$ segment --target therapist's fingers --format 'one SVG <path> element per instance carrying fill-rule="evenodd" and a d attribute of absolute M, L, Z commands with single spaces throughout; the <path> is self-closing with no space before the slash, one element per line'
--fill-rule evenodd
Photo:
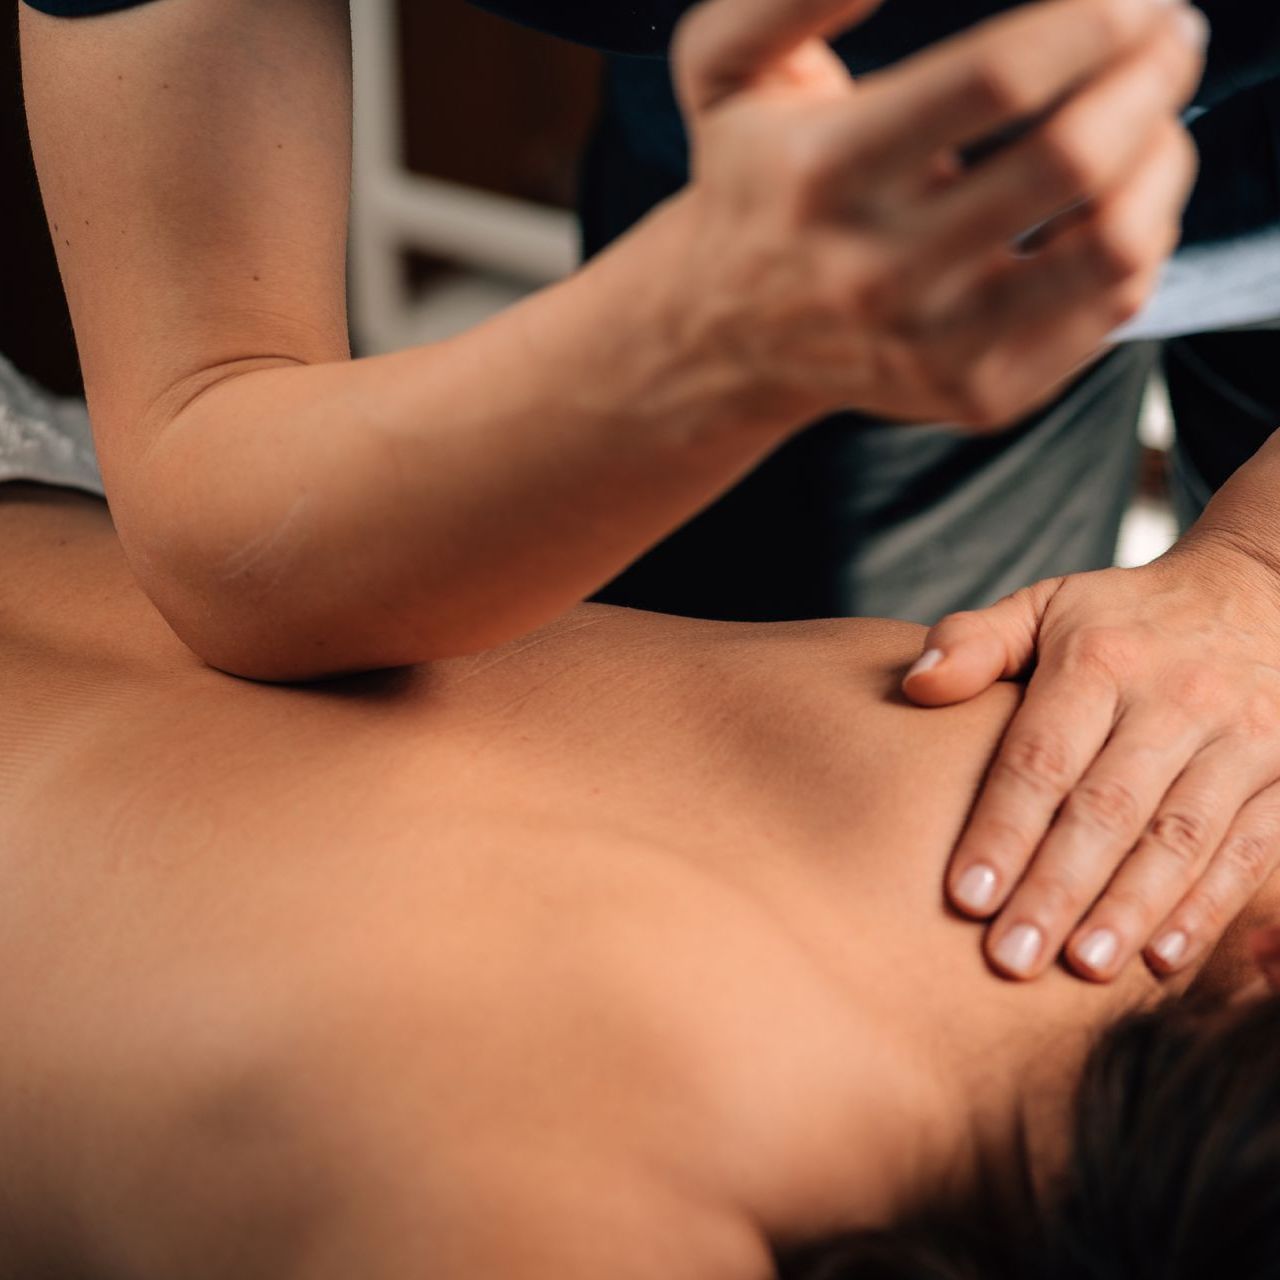
<path fill-rule="evenodd" d="M 901 169 L 917 169 L 939 150 L 963 149 L 1011 126 L 1040 117 L 1158 31 L 1181 24 L 1183 5 L 1163 6 L 1152 0 L 1044 0 L 990 20 L 970 31 L 864 80 L 863 87 L 877 98 L 876 115 L 890 160 Z"/>
<path fill-rule="evenodd" d="M 1095 202 L 1031 259 L 1010 260 L 993 271 L 987 283 L 975 287 L 960 279 L 953 287 L 960 298 L 958 328 L 980 329 L 998 315 L 1009 340 L 992 350 L 972 349 L 967 393 L 970 423 L 987 429 L 1029 412 L 1051 394 L 1065 369 L 1078 368 L 1097 356 L 1110 333 L 1138 313 L 1152 292 L 1164 263 L 1180 237 L 1181 211 L 1196 174 L 1198 155 L 1186 131 L 1171 121 L 1126 185 Z"/>
<path fill-rule="evenodd" d="M 1019 140 L 991 156 L 927 206 L 928 231 L 921 251 L 924 257 L 944 264 L 983 248 L 1010 243 L 1064 210 L 1125 185 L 1146 160 L 1159 135 L 1193 93 L 1204 66 L 1200 49 L 1189 44 L 1179 24 L 1169 23 L 1153 38 L 1082 90 Z"/>
<path fill-rule="evenodd" d="M 1152 940 L 1156 929 L 1192 888 L 1226 835 L 1231 815 L 1239 812 L 1271 775 L 1270 770 L 1242 768 L 1240 756 L 1226 740 L 1216 741 L 1199 754 L 1172 786 L 1097 905 L 1080 924 L 1067 947 L 1068 959 L 1079 974 L 1106 981 L 1121 972 Z"/>
<path fill-rule="evenodd" d="M 1097 756 L 1114 727 L 1117 698 L 1114 685 L 1083 670 L 1069 671 L 1060 664 L 1054 668 L 1040 668 L 1032 679 L 1022 706 L 1012 720 L 990 767 L 980 795 L 953 854 L 947 875 L 947 893 L 956 908 L 976 918 L 987 918 L 999 911 L 1020 879 L 1063 802 Z"/>
<path fill-rule="evenodd" d="M 927 632 L 922 655 L 904 676 L 903 690 L 912 701 L 923 706 L 942 706 L 972 698 L 999 680 L 1015 678 L 1027 672 L 1035 656 L 1039 625 L 1063 578 L 1045 580 L 1018 591 L 985 609 L 950 614 Z"/>
<path fill-rule="evenodd" d="M 1119 905 L 1137 911 L 1143 905 L 1106 887 L 1130 853 L 1157 808 L 1200 744 L 1197 730 L 1189 720 L 1175 728 L 1157 712 L 1123 718 L 1105 747 L 1065 798 L 1029 862 L 1029 867 L 987 935 L 987 953 L 995 967 L 1010 978 L 1036 978 L 1056 960 L 1071 932 L 1104 890 L 1113 914 Z M 1086 933 L 1075 954 L 1095 977 L 1111 973 L 1120 944 L 1120 935 L 1108 928 Z M 1136 939 L 1130 955 L 1147 941 L 1148 935 Z"/>
<path fill-rule="evenodd" d="M 707 0 L 690 11 L 677 28 L 673 52 L 677 93 L 684 111 L 694 116 L 708 110 L 738 91 L 758 84 L 798 51 L 806 58 L 823 58 L 824 50 L 808 47 L 858 22 L 879 6 L 880 0 Z M 847 74 L 832 54 L 826 61 L 835 63 L 847 80 Z"/>
<path fill-rule="evenodd" d="M 1208 948 L 1215 944 L 1280 864 L 1280 784 L 1275 784 L 1255 796 L 1239 813 L 1213 855 L 1207 869 L 1166 920 L 1155 930 L 1153 939 L 1145 954 L 1153 969 L 1162 973 L 1174 973 L 1201 958 Z"/>

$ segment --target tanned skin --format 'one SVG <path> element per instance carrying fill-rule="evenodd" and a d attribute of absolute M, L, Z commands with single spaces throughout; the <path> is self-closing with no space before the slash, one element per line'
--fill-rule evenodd
<path fill-rule="evenodd" d="M 1064 1100 L 1091 1039 L 1114 1018 L 1168 990 L 1138 963 L 1105 988 L 1054 971 L 1034 985 L 1004 984 L 983 964 L 980 927 L 951 915 L 942 902 L 945 860 L 1020 692 L 1008 683 L 957 709 L 921 711 L 893 692 L 920 639 L 916 627 L 867 621 L 736 627 L 590 607 L 494 654 L 302 687 L 259 685 L 210 670 L 170 630 L 133 580 L 103 503 L 77 495 L 11 484 L 0 494 L 0 888 L 0 1273 L 203 1280 L 364 1277 L 753 1280 L 771 1274 L 771 1250 L 890 1218 L 936 1186 L 970 1178 L 979 1143 L 1002 1149 L 1025 1103 L 1038 1158 L 1051 1161 Z M 1232 941 L 1205 978 L 1235 984 L 1242 948 Z"/>

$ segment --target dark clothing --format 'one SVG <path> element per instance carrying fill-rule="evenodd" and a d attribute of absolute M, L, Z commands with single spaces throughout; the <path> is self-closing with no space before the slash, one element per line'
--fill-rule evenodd
<path fill-rule="evenodd" d="M 980 606 L 1038 578 L 1104 567 L 1112 561 L 1120 519 L 1131 495 L 1137 450 L 1136 427 L 1152 357 L 1149 348 L 1118 353 L 1083 378 L 1054 405 L 999 437 L 964 438 L 933 427 L 894 428 L 851 413 L 826 421 L 787 444 L 735 490 L 650 552 L 599 595 L 605 602 L 733 620 L 867 614 L 930 622 L 949 611 Z M 1206 110 L 1192 125 L 1202 156 L 1202 175 L 1184 221 L 1185 244 L 1223 243 L 1280 224 L 1280 77 L 1280 26 L 1280 6 L 1203 4 L 1217 22 L 1213 51 L 1198 101 Z M 589 256 L 602 248 L 687 181 L 687 146 L 665 61 L 617 55 L 609 60 L 604 107 L 585 167 L 581 206 L 584 249 Z M 836 46 L 856 74 L 863 74 L 1009 6 L 997 0 L 944 6 L 889 2 Z M 1183 376 L 1172 393 L 1183 450 L 1179 456 L 1184 516 L 1204 490 L 1194 463 L 1209 456 L 1219 477 L 1245 462 L 1261 441 L 1258 423 L 1224 415 Z M 1280 356 L 1280 334 L 1249 334 L 1254 352 L 1265 345 Z M 1253 375 L 1280 390 L 1280 362 Z M 1231 335 L 1223 335 L 1218 351 L 1232 350 Z"/>
<path fill-rule="evenodd" d="M 479 7 L 544 31 L 621 55 L 611 59 L 606 127 L 608 139 L 652 176 L 648 200 L 626 200 L 627 213 L 637 204 L 654 203 L 685 179 L 687 160 L 683 127 L 670 87 L 665 55 L 674 27 L 693 0 L 475 0 Z M 1237 104 L 1229 122 L 1204 130 L 1207 157 L 1220 149 L 1228 155 L 1215 168 L 1232 176 L 1226 184 L 1200 182 L 1188 225 L 1195 237 L 1219 236 L 1226 229 L 1280 222 L 1280 104 L 1274 91 Z M 1271 0 L 1197 0 L 1215 28 L 1206 74 L 1196 98 L 1197 109 L 1213 108 L 1267 84 L 1280 88 L 1280 5 Z M 835 44 L 855 75 L 873 71 L 1015 5 L 1009 0 L 886 0 L 880 9 Z M 83 15 L 130 7 L 146 0 L 25 0 L 33 7 L 56 15 Z M 611 239 L 627 223 L 621 208 L 610 216 L 602 210 L 605 198 L 597 192 L 591 202 L 597 218 L 588 235 L 593 244 Z M 1235 153 L 1242 142 L 1248 153 L 1246 166 Z"/>
<path fill-rule="evenodd" d="M 1200 487 L 1191 509 L 1184 512 L 1184 520 L 1256 452 L 1280 424 L 1280 329 L 1197 335 L 1173 340 L 1164 345 L 1163 365 L 1179 436 L 1179 457 L 1184 469 L 1189 469 Z"/>
<path fill-rule="evenodd" d="M 1002 435 L 970 439 L 939 427 L 895 427 L 850 413 L 820 424 L 789 442 L 730 493 L 632 566 L 599 596 L 612 603 L 711 617 L 761 620 L 863 613 L 931 621 L 949 610 L 979 606 L 1041 577 L 1102 567 L 1111 561 L 1119 521 L 1132 489 L 1138 412 L 1155 349 L 1140 345 L 1120 349 L 1082 377 L 1052 406 Z M 594 254 L 687 181 L 687 148 L 664 54 L 689 0 L 477 0 L 481 8 L 610 52 L 603 110 L 585 169 L 582 198 L 584 248 Z M 1233 243 L 1235 238 L 1280 225 L 1280 4 L 1273 0 L 1198 0 L 1215 29 L 1206 75 L 1196 99 L 1203 170 L 1184 223 L 1187 243 Z M 1279 417 L 1222 410 L 1235 375 L 1246 375 L 1249 401 L 1280 407 L 1280 333 L 1181 343 L 1170 348 L 1167 363 L 1180 435 L 1178 463 L 1190 481 L 1181 488 L 1201 494 L 1245 460 Z M 867 74 L 1011 6 L 1010 0 L 886 0 L 881 9 L 835 44 L 854 74 Z M 72 14 L 124 7 L 142 0 L 26 0 L 49 13 Z"/>
<path fill-rule="evenodd" d="M 731 492 L 642 558 L 597 596 L 602 602 L 724 620 L 758 621 L 827 616 L 875 616 L 929 622 L 957 609 L 978 607 L 1039 579 L 1112 565 L 1120 522 L 1132 498 L 1138 454 L 1136 424 L 1156 354 L 1152 343 L 1123 346 L 1043 412 L 1000 435 L 967 436 L 938 427 L 876 424 L 845 414 L 802 432 Z"/>

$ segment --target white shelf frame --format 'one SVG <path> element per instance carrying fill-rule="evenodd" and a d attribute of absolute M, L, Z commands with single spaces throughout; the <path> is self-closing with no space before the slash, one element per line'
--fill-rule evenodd
<path fill-rule="evenodd" d="M 352 327 L 364 351 L 372 353 L 399 349 L 417 342 L 431 295 L 411 292 L 404 278 L 402 252 L 412 248 L 456 262 L 461 269 L 503 276 L 532 287 L 548 284 L 573 271 L 579 257 L 576 219 L 567 212 L 412 173 L 402 165 L 403 126 L 396 0 L 351 0 L 354 106 L 352 210 L 349 254 Z"/>

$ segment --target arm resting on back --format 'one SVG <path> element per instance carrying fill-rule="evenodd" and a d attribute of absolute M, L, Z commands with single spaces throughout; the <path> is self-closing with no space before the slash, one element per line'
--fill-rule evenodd
<path fill-rule="evenodd" d="M 343 288 L 350 163 L 350 57 L 346 5 L 340 0 L 215 0 L 197 5 L 169 2 L 74 21 L 22 9 L 24 86 L 34 152 L 75 326 L 99 454 L 118 530 L 139 580 L 176 632 L 210 664 L 261 679 L 289 679 L 420 661 L 490 646 L 537 626 L 583 598 L 750 467 L 778 440 L 773 429 L 745 430 L 731 418 L 738 391 L 694 359 L 671 293 L 687 243 L 679 199 L 640 228 L 633 239 L 571 279 L 456 340 L 384 356 L 350 360 Z"/>

